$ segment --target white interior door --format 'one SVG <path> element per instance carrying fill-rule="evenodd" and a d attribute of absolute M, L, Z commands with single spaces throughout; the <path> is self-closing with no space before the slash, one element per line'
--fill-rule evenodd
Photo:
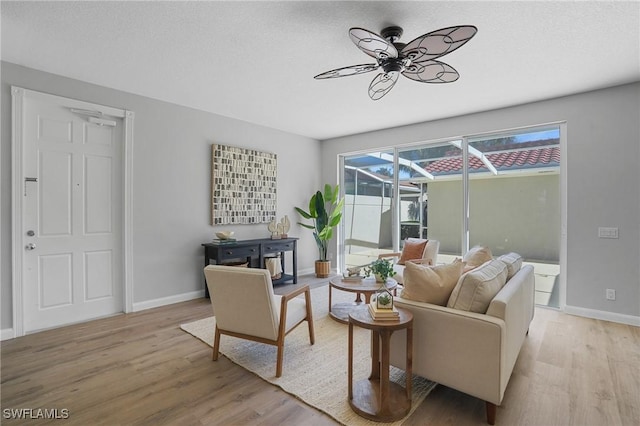
<path fill-rule="evenodd" d="M 22 233 L 22 295 L 24 332 L 29 332 L 88 320 L 124 311 L 123 242 L 123 195 L 122 168 L 124 129 L 122 118 L 106 116 L 101 112 L 105 107 L 83 103 L 81 111 L 77 107 L 77 101 L 25 90 L 22 107 L 22 168 L 23 172 Z"/>

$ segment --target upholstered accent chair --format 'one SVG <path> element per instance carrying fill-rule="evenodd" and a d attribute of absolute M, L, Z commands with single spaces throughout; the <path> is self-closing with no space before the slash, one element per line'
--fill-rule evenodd
<path fill-rule="evenodd" d="M 386 258 L 395 258 L 394 263 L 394 270 L 397 274 L 392 277 L 400 284 L 404 284 L 403 275 L 406 262 L 410 262 L 428 265 L 436 265 L 437 258 L 440 244 L 438 240 L 411 238 L 406 238 L 402 253 L 383 253 L 378 256 L 379 259 Z M 416 248 L 420 248 L 417 253 Z"/>
<path fill-rule="evenodd" d="M 217 265 L 210 265 L 203 268 L 216 321 L 215 336 L 213 350 L 213 361 L 218 359 L 221 334 L 277 346 L 276 377 L 281 377 L 284 351 L 285 336 L 297 326 L 307 320 L 311 345 L 315 340 L 313 324 L 310 289 L 308 285 L 304 285 L 285 295 L 274 295 L 270 274 L 266 269 L 236 267 Z M 304 293 L 304 298 L 296 297 Z"/>

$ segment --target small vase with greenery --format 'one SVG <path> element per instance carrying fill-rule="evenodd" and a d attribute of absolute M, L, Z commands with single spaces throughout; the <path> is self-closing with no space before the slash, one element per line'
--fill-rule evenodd
<path fill-rule="evenodd" d="M 340 222 L 342 215 L 342 210 L 344 202 L 344 198 L 339 199 L 339 186 L 332 187 L 331 185 L 325 183 L 324 192 L 318 190 L 310 199 L 308 212 L 296 206 L 295 209 L 303 218 L 312 220 L 313 224 L 309 224 L 298 222 L 303 227 L 313 230 L 313 233 L 319 253 L 319 257 L 316 263 L 316 275 L 319 277 L 328 277 L 330 268 L 327 268 L 327 253 L 328 241 L 333 237 L 333 230 Z M 323 272 L 319 273 L 318 262 L 324 262 Z"/>
<path fill-rule="evenodd" d="M 396 273 L 393 268 L 393 264 L 390 260 L 386 259 L 377 259 L 368 266 L 364 268 L 365 275 L 368 277 L 372 274 L 376 277 L 376 281 L 384 283 L 386 282 L 388 278 L 393 277 Z"/>

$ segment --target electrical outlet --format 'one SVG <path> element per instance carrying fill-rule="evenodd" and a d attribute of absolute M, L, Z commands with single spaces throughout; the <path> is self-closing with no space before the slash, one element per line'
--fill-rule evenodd
<path fill-rule="evenodd" d="M 606 299 L 609 300 L 616 300 L 616 293 L 615 289 L 606 289 Z"/>

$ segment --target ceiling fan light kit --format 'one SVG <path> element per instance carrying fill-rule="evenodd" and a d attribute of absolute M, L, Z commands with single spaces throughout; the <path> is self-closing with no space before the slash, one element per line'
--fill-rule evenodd
<path fill-rule="evenodd" d="M 351 40 L 361 51 L 377 60 L 376 64 L 365 64 L 349 66 L 332 70 L 316 75 L 314 79 L 326 79 L 361 74 L 377 70 L 382 70 L 373 80 L 369 87 L 369 95 L 372 100 L 379 100 L 392 89 L 401 74 L 412 80 L 425 83 L 448 83 L 456 81 L 459 77 L 458 72 L 451 66 L 435 59 L 445 55 L 459 48 L 472 38 L 477 33 L 477 27 L 469 25 L 462 25 L 440 29 L 423 35 L 406 44 L 397 41 L 403 33 L 402 27 L 394 26 L 384 28 L 379 35 L 365 29 L 356 27 L 349 29 L 349 35 Z"/>

